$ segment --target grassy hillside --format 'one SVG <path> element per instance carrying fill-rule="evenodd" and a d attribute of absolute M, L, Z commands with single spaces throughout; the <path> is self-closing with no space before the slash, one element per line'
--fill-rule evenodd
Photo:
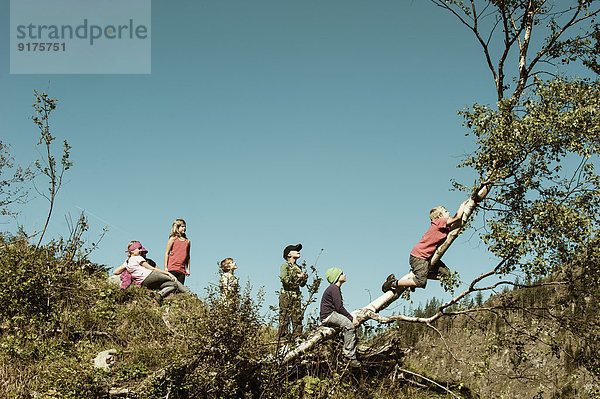
<path fill-rule="evenodd" d="M 600 398 L 600 358 L 596 355 L 600 349 L 600 293 L 594 288 L 598 281 L 598 267 L 587 268 L 583 265 L 569 270 L 570 275 L 558 276 L 561 284 L 553 285 L 552 280 L 543 280 L 534 288 L 508 290 L 493 296 L 481 306 L 456 312 L 461 314 L 445 319 L 435 326 L 438 331 L 421 325 L 415 326 L 400 325 L 393 330 L 396 338 L 413 347 L 404 360 L 405 366 L 417 370 L 421 370 L 432 378 L 445 380 L 466 386 L 483 398 Z"/>
<path fill-rule="evenodd" d="M 598 345 L 598 297 L 553 286 L 524 291 L 508 291 L 491 298 L 479 308 L 463 309 L 469 313 L 442 320 L 435 326 L 440 333 L 423 326 L 405 323 L 383 330 L 362 332 L 362 370 L 351 370 L 342 358 L 340 341 L 335 339 L 323 344 L 295 364 L 282 366 L 277 355 L 275 331 L 260 313 L 261 295 L 245 289 L 238 304 L 224 303 L 215 291 L 202 298 L 183 295 L 170 296 L 160 308 L 155 304 L 146 289 L 133 287 L 123 290 L 107 282 L 107 270 L 101 266 L 73 260 L 62 242 L 54 242 L 38 250 L 19 237 L 2 237 L 0 252 L 0 398 L 106 398 L 110 397 L 163 398 L 257 398 L 376 397 L 381 398 L 482 397 L 591 397 L 598 394 L 598 365 L 594 355 Z M 93 361 L 97 354 L 110 348 L 116 351 L 107 371 L 93 367 Z M 580 325 L 571 324 L 565 329 L 563 317 L 579 314 Z M 538 312 L 542 304 L 551 306 Z"/>

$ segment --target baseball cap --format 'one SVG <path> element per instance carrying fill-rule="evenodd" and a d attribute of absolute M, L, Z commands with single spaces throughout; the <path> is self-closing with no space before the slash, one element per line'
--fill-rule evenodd
<path fill-rule="evenodd" d="M 293 251 L 300 251 L 302 248 L 302 244 L 298 243 L 300 244 L 294 245 L 289 245 L 286 247 L 285 248 L 283 252 L 283 258 L 287 260 L 287 258 L 290 252 Z"/>
<path fill-rule="evenodd" d="M 134 250 L 139 248 L 141 252 L 148 252 L 148 250 L 144 248 L 140 242 L 136 242 L 136 243 L 131 244 L 125 252 L 130 252 Z"/>

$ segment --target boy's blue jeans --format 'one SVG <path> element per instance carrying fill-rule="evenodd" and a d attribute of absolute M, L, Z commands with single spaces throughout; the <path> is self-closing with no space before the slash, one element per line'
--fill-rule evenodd
<path fill-rule="evenodd" d="M 356 358 L 356 336 L 355 327 L 353 323 L 345 316 L 341 314 L 334 311 L 328 316 L 323 320 L 323 324 L 330 327 L 342 327 L 344 335 L 344 345 L 343 350 L 344 356 L 351 360 Z"/>

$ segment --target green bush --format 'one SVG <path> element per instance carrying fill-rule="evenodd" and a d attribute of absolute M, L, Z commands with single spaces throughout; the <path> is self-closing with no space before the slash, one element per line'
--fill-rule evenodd
<path fill-rule="evenodd" d="M 238 398 L 256 387 L 256 372 L 258 365 L 257 361 L 267 354 L 266 346 L 262 342 L 264 324 L 259 312 L 262 299 L 260 292 L 258 300 L 252 298 L 250 289 L 248 286 L 236 301 L 225 301 L 216 290 L 210 290 L 207 298 L 204 302 L 181 296 L 174 299 L 170 304 L 173 325 L 177 326 L 174 339 L 180 342 L 178 360 L 166 370 L 165 377 L 156 381 L 149 393 L 154 397 L 163 397 L 168 391 L 172 397 L 195 397 Z"/>

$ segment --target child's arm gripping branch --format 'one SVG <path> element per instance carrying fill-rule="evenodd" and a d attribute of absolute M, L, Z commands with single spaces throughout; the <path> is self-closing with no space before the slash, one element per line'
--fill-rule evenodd
<path fill-rule="evenodd" d="M 447 223 L 448 229 L 453 230 L 462 226 L 463 224 L 462 218 L 464 213 L 464 208 L 467 202 L 466 200 L 465 202 L 461 203 L 456 213 L 453 217 L 448 218 Z"/>
<path fill-rule="evenodd" d="M 175 239 L 175 237 L 170 237 L 167 243 L 166 249 L 164 257 L 164 270 L 167 271 L 168 259 L 170 253 Z"/>

